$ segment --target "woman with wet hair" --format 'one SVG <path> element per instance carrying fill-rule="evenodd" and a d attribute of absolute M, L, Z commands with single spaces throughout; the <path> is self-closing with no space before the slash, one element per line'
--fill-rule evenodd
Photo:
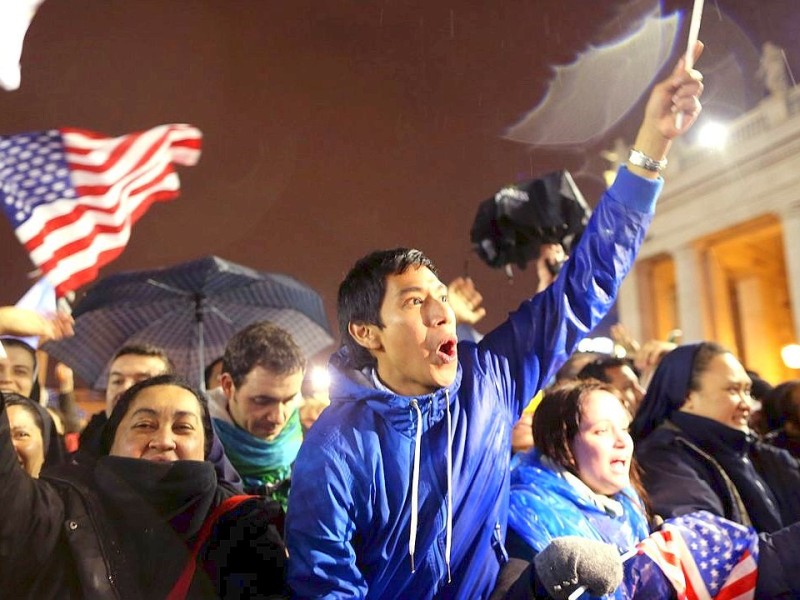
<path fill-rule="evenodd" d="M 516 457 L 516 466 L 512 469 L 508 542 L 509 552 L 516 556 L 529 558 L 560 536 L 575 535 L 614 544 L 621 555 L 649 534 L 647 513 L 632 463 L 633 445 L 628 429 L 631 418 L 618 391 L 610 385 L 590 379 L 566 382 L 548 390 L 533 416 L 533 433 L 537 447 Z"/>
<path fill-rule="evenodd" d="M 613 595 L 617 598 L 674 598 L 674 591 L 660 570 L 634 550 L 662 520 L 657 517 L 649 519 L 633 456 L 633 441 L 628 431 L 631 419 L 618 393 L 608 385 L 592 379 L 565 383 L 547 391 L 534 415 L 533 426 L 536 448 L 519 456 L 511 474 L 510 508 L 506 546 L 512 561 L 529 561 L 557 537 L 568 536 L 600 541 L 613 545 L 620 556 L 633 551 L 633 557 L 625 563 L 622 583 Z M 667 524 L 674 528 L 680 521 L 693 523 L 693 531 L 706 532 L 702 542 L 721 544 L 732 536 L 740 543 L 746 538 L 759 548 L 758 575 L 753 575 L 756 598 L 800 598 L 800 575 L 795 558 L 800 555 L 800 524 L 794 524 L 774 532 L 757 535 L 755 529 L 732 523 L 726 525 L 712 513 L 687 510 L 678 519 L 668 519 Z M 721 560 L 717 571 L 721 582 L 733 571 L 724 573 Z"/>
<path fill-rule="evenodd" d="M 283 570 L 286 553 L 279 533 L 282 529 L 282 512 L 276 503 L 252 496 L 235 496 L 218 482 L 214 467 L 207 459 L 211 437 L 211 424 L 206 403 L 196 391 L 173 376 L 165 375 L 139 382 L 123 394 L 108 421 L 103 437 L 106 453 L 93 464 L 68 464 L 45 470 L 37 480 L 21 469 L 12 443 L 6 402 L 0 402 L 0 503 L 0 589 L 13 590 L 17 597 L 58 598 L 276 598 L 284 595 Z"/>

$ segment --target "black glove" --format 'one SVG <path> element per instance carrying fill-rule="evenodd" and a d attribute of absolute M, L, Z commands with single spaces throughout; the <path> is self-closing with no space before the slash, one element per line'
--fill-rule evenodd
<path fill-rule="evenodd" d="M 599 596 L 612 593 L 623 580 L 623 570 L 621 558 L 615 546 L 594 540 L 573 536 L 566 536 L 555 539 L 534 558 L 537 577 L 553 599 L 566 600 L 578 587 L 585 586 L 592 595 Z"/>

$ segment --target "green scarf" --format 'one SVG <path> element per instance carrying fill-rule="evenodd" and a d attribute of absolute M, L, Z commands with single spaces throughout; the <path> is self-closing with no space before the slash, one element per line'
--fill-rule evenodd
<path fill-rule="evenodd" d="M 299 411 L 295 409 L 289 418 L 284 428 L 274 440 L 266 441 L 258 438 L 233 423 L 217 418 L 212 419 L 227 456 L 244 481 L 245 491 L 265 493 L 281 503 L 285 510 L 288 493 L 288 486 L 282 486 L 273 490 L 274 485 L 289 479 L 291 473 L 291 468 L 303 440 Z"/>

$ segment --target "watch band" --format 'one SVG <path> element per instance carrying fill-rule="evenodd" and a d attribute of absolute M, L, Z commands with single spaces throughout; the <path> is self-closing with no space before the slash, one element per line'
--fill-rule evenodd
<path fill-rule="evenodd" d="M 660 172 L 665 169 L 668 163 L 667 159 L 656 160 L 648 156 L 636 149 L 631 149 L 628 160 L 631 164 L 652 172 Z"/>

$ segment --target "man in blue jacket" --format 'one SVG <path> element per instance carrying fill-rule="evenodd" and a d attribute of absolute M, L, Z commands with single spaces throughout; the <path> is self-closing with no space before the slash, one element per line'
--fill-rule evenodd
<path fill-rule="evenodd" d="M 447 291 L 430 260 L 417 250 L 399 249 L 376 252 L 358 261 L 339 288 L 338 315 L 343 347 L 331 358 L 331 403 L 308 434 L 296 461 L 288 507 L 286 537 L 289 554 L 288 581 L 296 596 L 306 598 L 488 598 L 503 562 L 509 491 L 510 433 L 523 408 L 609 310 L 622 280 L 632 264 L 651 218 L 662 181 L 658 176 L 672 139 L 686 130 L 699 114 L 700 76 L 678 66 L 668 79 L 654 86 L 630 161 L 596 208 L 579 245 L 551 287 L 529 299 L 478 343 L 457 343 L 454 314 L 447 301 Z M 683 125 L 676 129 L 675 111 L 684 112 Z"/>

